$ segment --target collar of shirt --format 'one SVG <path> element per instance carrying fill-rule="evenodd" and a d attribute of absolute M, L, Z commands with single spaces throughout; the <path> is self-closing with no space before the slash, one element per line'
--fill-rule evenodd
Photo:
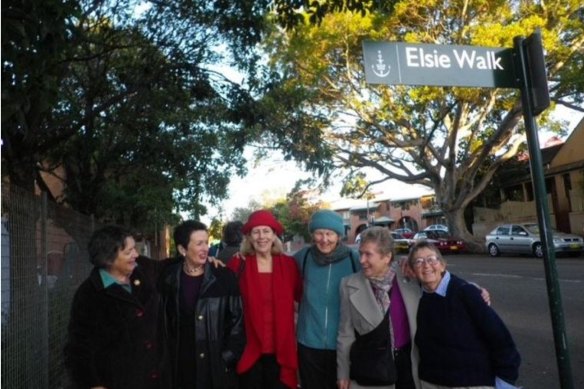
<path fill-rule="evenodd" d="M 440 282 L 438 286 L 434 292 L 435 293 L 443 297 L 445 297 L 450 279 L 451 277 L 449 272 L 445 270 L 445 273 Z M 422 287 L 423 291 L 427 293 L 432 293 L 427 291 L 426 291 L 422 285 Z"/>
<path fill-rule="evenodd" d="M 130 293 L 131 293 L 131 286 L 130 284 L 122 283 L 118 282 L 113 276 L 104 269 L 99 269 L 99 272 L 104 288 L 107 288 L 115 284 L 116 284 L 120 285 L 123 289 Z"/>

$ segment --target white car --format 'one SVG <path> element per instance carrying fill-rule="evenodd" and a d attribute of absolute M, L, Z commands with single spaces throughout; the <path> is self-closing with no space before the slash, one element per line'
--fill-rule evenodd
<path fill-rule="evenodd" d="M 447 232 L 449 232 L 449 230 L 448 226 L 441 224 L 432 224 L 425 228 L 424 231 L 432 231 L 441 230 Z"/>

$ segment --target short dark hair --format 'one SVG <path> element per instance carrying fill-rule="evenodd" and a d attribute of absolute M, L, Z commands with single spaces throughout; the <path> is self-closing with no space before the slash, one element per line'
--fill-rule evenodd
<path fill-rule="evenodd" d="M 175 227 L 173 235 L 174 240 L 178 255 L 178 247 L 179 245 L 186 249 L 190 240 L 191 234 L 195 231 L 203 230 L 204 231 L 208 231 L 207 226 L 203 223 L 199 221 L 193 220 L 188 220 Z"/>
<path fill-rule="evenodd" d="M 99 268 L 106 268 L 112 265 L 117 257 L 119 251 L 124 249 L 126 245 L 126 239 L 133 236 L 132 232 L 124 227 L 116 225 L 108 225 L 97 230 L 93 233 L 89 241 L 88 246 L 89 259 L 92 264 Z"/>
<path fill-rule="evenodd" d="M 236 246 L 242 243 L 243 237 L 242 228 L 244 224 L 240 221 L 231 221 L 226 224 L 223 229 L 222 234 L 222 240 L 229 246 Z"/>

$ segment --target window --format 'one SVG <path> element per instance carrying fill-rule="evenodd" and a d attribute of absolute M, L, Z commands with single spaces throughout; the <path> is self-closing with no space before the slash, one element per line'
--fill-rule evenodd
<path fill-rule="evenodd" d="M 522 227 L 517 225 L 513 225 L 511 229 L 511 235 L 516 236 L 520 235 L 521 232 L 525 233 L 525 231 Z"/>

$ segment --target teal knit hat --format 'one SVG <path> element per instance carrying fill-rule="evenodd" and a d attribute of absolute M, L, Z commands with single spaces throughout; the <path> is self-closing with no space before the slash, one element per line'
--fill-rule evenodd
<path fill-rule="evenodd" d="M 334 231 L 341 237 L 344 237 L 345 233 L 345 228 L 343 220 L 339 214 L 331 210 L 319 210 L 313 214 L 309 223 L 309 230 L 311 234 L 317 229 L 326 229 Z"/>

